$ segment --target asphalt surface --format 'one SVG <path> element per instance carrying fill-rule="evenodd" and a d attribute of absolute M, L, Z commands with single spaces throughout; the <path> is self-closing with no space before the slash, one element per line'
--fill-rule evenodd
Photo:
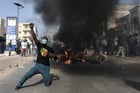
<path fill-rule="evenodd" d="M 103 63 L 99 64 L 84 63 L 80 63 L 69 65 L 63 65 L 58 63 L 52 62 L 51 65 L 51 73 L 54 79 L 51 86 L 49 87 L 44 86 L 41 75 L 37 75 L 28 80 L 24 85 L 24 87 L 18 91 L 14 89 L 17 83 L 21 78 L 30 68 L 34 66 L 35 63 L 31 61 L 35 58 L 26 58 L 24 64 L 21 65 L 24 67 L 14 67 L 9 69 L 11 69 L 9 74 L 6 74 L 5 78 L 1 79 L 0 80 L 0 93 L 140 93 L 140 73 L 139 75 L 140 69 L 140 65 L 139 60 L 140 58 L 123 58 L 109 57 L 107 61 Z M 18 60 L 18 57 L 16 57 L 15 60 Z M 4 59 L 7 60 L 9 59 Z"/>

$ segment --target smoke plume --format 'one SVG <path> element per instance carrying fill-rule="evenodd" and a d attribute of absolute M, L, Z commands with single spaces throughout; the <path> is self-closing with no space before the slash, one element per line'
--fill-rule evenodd
<path fill-rule="evenodd" d="M 60 27 L 59 32 L 55 35 L 55 39 L 59 39 L 59 40 L 64 42 L 65 45 L 69 47 L 80 48 L 88 47 L 92 45 L 93 47 L 95 44 L 96 36 L 102 35 L 102 32 L 107 30 L 107 16 L 108 18 L 111 14 L 112 15 L 114 7 L 117 3 L 117 0 L 61 0 L 60 10 L 61 14 L 60 19 Z"/>
<path fill-rule="evenodd" d="M 97 36 L 102 34 L 102 32 L 107 30 L 107 18 L 112 15 L 114 7 L 119 1 L 120 0 L 31 0 L 34 1 L 35 7 L 35 11 L 40 14 L 41 14 L 42 18 L 43 21 L 46 26 L 56 24 L 56 23 L 60 25 L 58 33 L 54 36 L 54 39 L 63 42 L 66 46 L 71 47 L 78 48 L 87 47 L 95 44 L 96 36 Z"/>

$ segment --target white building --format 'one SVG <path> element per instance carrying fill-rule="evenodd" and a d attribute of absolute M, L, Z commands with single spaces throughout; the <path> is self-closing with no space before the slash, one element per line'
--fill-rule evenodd
<path fill-rule="evenodd" d="M 107 22 L 108 26 L 108 29 L 116 27 L 116 19 L 121 18 L 128 15 L 129 13 L 130 15 L 130 11 L 128 11 L 136 6 L 134 5 L 117 5 L 115 9 L 115 11 L 114 11 L 112 16 L 108 18 L 108 24 Z"/>
<path fill-rule="evenodd" d="M 19 23 L 19 27 L 18 30 L 19 28 L 18 35 L 18 39 L 22 40 L 26 40 L 25 39 L 29 42 L 31 42 L 32 38 L 31 34 L 30 25 L 29 24 L 31 23 Z"/>

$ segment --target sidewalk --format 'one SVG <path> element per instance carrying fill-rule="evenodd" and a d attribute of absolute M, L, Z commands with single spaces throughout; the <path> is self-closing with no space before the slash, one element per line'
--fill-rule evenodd
<path fill-rule="evenodd" d="M 2 53 L 1 52 L 0 57 L 3 56 L 7 56 L 7 54 Z"/>
<path fill-rule="evenodd" d="M 9 56 L 9 51 L 4 51 L 4 53 L 0 53 L 0 57 L 3 56 Z M 11 54 L 11 56 L 13 56 L 17 55 L 15 51 L 12 51 Z"/>

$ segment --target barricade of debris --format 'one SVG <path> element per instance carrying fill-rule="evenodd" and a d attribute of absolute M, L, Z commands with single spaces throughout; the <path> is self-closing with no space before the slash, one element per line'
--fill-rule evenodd
<path fill-rule="evenodd" d="M 57 54 L 58 60 L 56 61 L 61 62 L 63 62 L 65 64 L 70 64 L 74 63 L 79 62 L 83 63 L 90 62 L 94 64 L 100 64 L 100 63 L 105 61 L 106 57 L 107 56 L 95 53 L 93 48 L 88 49 L 84 49 L 83 52 L 81 49 L 81 51 L 70 48 L 65 49 L 63 52 Z"/>

